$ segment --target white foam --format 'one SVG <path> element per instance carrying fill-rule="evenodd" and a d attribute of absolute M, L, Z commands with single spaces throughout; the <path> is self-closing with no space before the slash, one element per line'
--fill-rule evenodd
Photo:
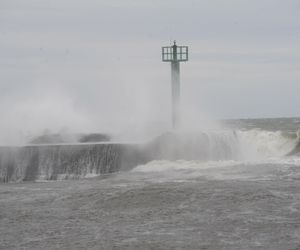
<path fill-rule="evenodd" d="M 293 177 L 300 171 L 292 170 L 292 167 L 300 167 L 300 157 L 289 157 L 285 158 L 271 158 L 260 161 L 253 161 L 245 162 L 228 160 L 230 161 L 210 161 L 206 162 L 192 161 L 153 161 L 135 168 L 130 172 L 133 174 L 137 174 L 138 178 L 149 181 L 158 183 L 165 182 L 190 182 L 199 181 L 198 178 L 217 180 L 271 180 L 281 178 L 280 175 L 284 178 L 290 175 Z"/>
<path fill-rule="evenodd" d="M 266 159 L 272 157 L 281 157 L 286 155 L 290 152 L 296 147 L 299 142 L 299 136 L 291 137 L 285 135 L 280 131 L 274 131 L 276 132 L 268 131 L 264 131 L 256 129 L 246 131 L 237 131 L 237 135 L 240 143 L 241 151 L 243 155 L 244 160 L 250 160 L 257 159 L 255 160 Z"/>
<path fill-rule="evenodd" d="M 136 172 L 162 172 L 171 171 L 192 170 L 203 170 L 213 168 L 218 168 L 223 167 L 234 166 L 242 163 L 238 161 L 228 160 L 230 161 L 210 161 L 206 162 L 194 161 L 187 161 L 183 160 L 173 161 L 161 160 L 163 161 L 152 161 L 146 164 L 138 166 L 131 171 Z"/>

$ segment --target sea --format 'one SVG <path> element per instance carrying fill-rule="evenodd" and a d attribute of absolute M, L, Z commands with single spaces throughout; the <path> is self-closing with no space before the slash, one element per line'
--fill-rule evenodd
<path fill-rule="evenodd" d="M 221 131 L 201 131 L 197 134 L 183 133 L 174 140 L 171 154 L 168 150 L 158 158 L 123 171 L 73 180 L 47 181 L 41 180 L 0 184 L 0 249 L 214 249 L 245 249 L 300 250 L 300 118 L 288 118 L 224 120 Z M 168 137 L 161 136 L 156 145 L 169 141 Z M 181 148 L 185 148 L 184 152 L 179 152 Z"/>

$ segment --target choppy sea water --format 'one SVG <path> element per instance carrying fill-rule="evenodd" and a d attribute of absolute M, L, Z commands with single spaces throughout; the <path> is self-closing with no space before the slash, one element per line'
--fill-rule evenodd
<path fill-rule="evenodd" d="M 136 167 L 129 171 L 75 181 L 61 181 L 0 184 L 0 249 L 219 249 L 300 249 L 300 174 L 299 137 L 300 118 L 290 118 L 288 119 L 266 119 L 226 121 L 226 126 L 233 130 L 234 138 L 227 133 L 210 135 L 207 146 L 218 153 L 207 151 L 212 156 L 199 160 L 155 160 Z M 222 147 L 235 144 L 229 147 L 232 157 L 222 158 L 223 154 Z"/>

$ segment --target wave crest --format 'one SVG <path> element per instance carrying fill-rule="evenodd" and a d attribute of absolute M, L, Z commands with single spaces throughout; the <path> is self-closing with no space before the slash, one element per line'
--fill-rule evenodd
<path fill-rule="evenodd" d="M 205 161 L 214 160 L 258 160 L 273 157 L 281 157 L 293 153 L 299 146 L 299 133 L 290 133 L 278 131 L 273 132 L 254 129 L 253 130 L 243 131 L 239 130 L 235 131 L 223 130 L 225 131 L 213 131 L 197 133 L 167 133 L 160 136 L 150 143 L 147 150 L 151 159 L 160 160 L 177 160 L 181 159 L 190 160 L 200 160 Z"/>

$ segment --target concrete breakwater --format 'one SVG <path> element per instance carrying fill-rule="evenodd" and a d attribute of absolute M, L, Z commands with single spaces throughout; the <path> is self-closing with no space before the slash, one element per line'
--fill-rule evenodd
<path fill-rule="evenodd" d="M 253 137 L 252 132 L 218 131 L 207 133 L 205 132 L 194 134 L 166 133 L 144 144 L 124 143 L 114 143 L 74 144 L 38 145 L 33 145 L 21 147 L 0 147 L 0 182 L 19 181 L 51 180 L 86 177 L 87 176 L 104 174 L 131 169 L 139 165 L 155 160 L 191 160 L 204 161 L 240 160 L 247 159 L 250 150 L 252 159 L 255 152 L 260 157 L 265 156 L 259 154 L 262 147 L 267 152 L 266 156 L 285 155 L 296 147 L 297 150 L 298 137 L 287 139 L 291 142 L 285 147 L 281 147 L 274 153 L 274 145 L 267 140 L 262 144 L 261 136 L 255 137 L 251 140 L 244 141 L 244 137 L 248 139 Z M 286 139 L 280 135 L 274 134 L 277 143 L 275 146 L 280 145 L 286 146 Z M 264 135 L 265 131 L 259 133 Z"/>
<path fill-rule="evenodd" d="M 147 143 L 142 144 L 126 143 L 104 143 L 82 144 L 31 145 L 20 147 L 0 147 L 0 182 L 7 182 L 43 180 L 73 179 L 95 175 L 105 174 L 130 169 L 153 160 L 177 160 L 181 159 L 190 160 L 202 160 L 200 161 L 234 159 L 238 157 L 239 153 L 238 146 L 238 141 L 235 133 L 231 132 L 220 133 L 201 133 L 197 135 L 187 135 L 172 133 L 166 133 Z"/>
<path fill-rule="evenodd" d="M 0 182 L 32 181 L 37 180 L 51 180 L 75 178 L 104 174 L 132 168 L 147 161 L 141 152 L 143 150 L 141 146 L 137 144 L 128 144 L 106 143 L 104 144 L 86 144 L 64 145 L 46 145 L 15 147 L 0 147 Z"/>

